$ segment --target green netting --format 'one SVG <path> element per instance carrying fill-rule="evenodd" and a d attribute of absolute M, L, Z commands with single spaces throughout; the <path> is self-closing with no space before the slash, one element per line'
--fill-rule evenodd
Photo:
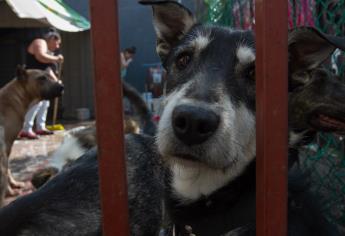
<path fill-rule="evenodd" d="M 238 28 L 246 29 L 252 27 L 254 18 L 254 2 L 246 0 L 205 0 L 206 7 L 208 8 L 207 15 L 208 16 L 203 18 L 208 22 L 212 22 L 212 23 L 221 25 L 225 25 Z"/>
<path fill-rule="evenodd" d="M 338 225 L 345 235 L 345 164 L 344 141 L 341 137 L 329 134 L 325 134 L 319 133 L 313 143 L 303 148 L 301 155 L 301 162 L 304 169 L 309 170 L 312 175 L 312 189 L 322 197 L 323 209 L 330 220 Z M 313 26 L 325 33 L 345 36 L 345 0 L 288 0 L 288 28 L 299 26 Z M 201 20 L 221 25 L 226 25 L 234 28 L 249 29 L 253 27 L 254 21 L 254 0 L 204 0 L 204 6 L 208 15 L 201 16 Z M 345 53 L 336 50 L 327 66 L 337 74 L 344 80 L 345 76 Z"/>
<path fill-rule="evenodd" d="M 319 194 L 320 194 L 322 202 L 323 209 L 328 216 L 330 220 L 334 222 L 344 229 L 345 225 L 345 166 L 344 143 L 341 137 L 329 134 L 319 134 L 314 142 L 304 148 L 301 154 L 301 161 L 302 165 L 305 169 L 309 170 L 312 176 L 312 189 Z"/>

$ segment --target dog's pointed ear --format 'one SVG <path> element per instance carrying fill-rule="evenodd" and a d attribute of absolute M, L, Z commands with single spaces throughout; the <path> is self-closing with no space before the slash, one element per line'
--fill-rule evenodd
<path fill-rule="evenodd" d="M 152 5 L 153 11 L 153 23 L 157 37 L 157 41 L 156 50 L 158 54 L 161 58 L 163 62 L 164 61 L 172 48 L 192 27 L 196 22 L 195 18 L 191 12 L 186 8 L 180 4 L 174 1 L 140 1 L 141 4 L 146 5 Z"/>
<path fill-rule="evenodd" d="M 314 28 L 310 27 L 301 27 L 290 30 L 288 37 L 289 63 L 289 68 L 291 73 L 297 72 L 303 70 L 307 70 L 312 69 L 317 67 L 329 57 L 333 53 L 336 48 L 343 50 L 345 50 L 345 38 L 323 34 Z"/>
<path fill-rule="evenodd" d="M 29 76 L 28 75 L 27 72 L 25 68 L 27 66 L 23 65 L 17 65 L 16 74 L 16 76 L 18 80 L 25 79 Z"/>

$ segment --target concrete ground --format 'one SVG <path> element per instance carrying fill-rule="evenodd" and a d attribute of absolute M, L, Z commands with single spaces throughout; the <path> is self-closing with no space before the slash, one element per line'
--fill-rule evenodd
<path fill-rule="evenodd" d="M 20 139 L 16 140 L 13 146 L 9 159 L 9 166 L 15 179 L 19 181 L 25 181 L 27 186 L 23 194 L 28 193 L 33 190 L 30 181 L 33 174 L 37 171 L 44 168 L 49 166 L 49 162 L 51 154 L 55 151 L 62 141 L 66 132 L 71 129 L 80 126 L 90 125 L 94 121 L 88 121 L 86 122 L 69 122 L 69 124 L 63 124 L 65 129 L 66 130 L 55 131 L 53 135 L 40 136 L 39 139 L 33 140 L 24 139 Z M 8 203 L 14 200 L 17 197 L 9 197 L 4 200 Z"/>

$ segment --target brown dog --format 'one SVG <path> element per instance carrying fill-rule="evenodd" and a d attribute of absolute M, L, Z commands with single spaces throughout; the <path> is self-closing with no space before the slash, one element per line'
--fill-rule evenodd
<path fill-rule="evenodd" d="M 0 156 L 0 164 L 2 165 L 0 168 L 0 206 L 2 205 L 4 196 L 7 188 L 11 192 L 11 186 L 6 184 L 9 182 L 4 180 L 8 178 L 10 182 L 15 183 L 11 178 L 8 169 L 8 158 L 13 144 L 18 134 L 22 127 L 25 115 L 29 108 L 41 100 L 46 100 L 61 96 L 64 88 L 62 84 L 52 78 L 47 71 L 37 70 L 26 70 L 23 66 L 18 66 L 16 78 L 11 81 L 0 89 L 0 126 L 4 127 L 4 132 L 5 154 Z"/>

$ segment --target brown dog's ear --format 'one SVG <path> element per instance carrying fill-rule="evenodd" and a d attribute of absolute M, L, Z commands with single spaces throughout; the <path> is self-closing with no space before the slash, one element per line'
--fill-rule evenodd
<path fill-rule="evenodd" d="M 180 4 L 174 1 L 145 1 L 143 0 L 139 2 L 144 5 L 152 5 L 153 11 L 153 23 L 157 37 L 157 41 L 156 50 L 162 61 L 164 61 L 169 53 L 171 49 L 192 27 L 196 22 L 196 21 L 192 13 L 186 8 Z"/>
<path fill-rule="evenodd" d="M 327 59 L 333 52 L 337 48 L 345 51 L 345 38 L 323 34 L 314 28 L 310 27 L 301 27 L 293 29 L 289 32 L 288 37 L 289 63 L 289 69 L 292 73 L 311 69 L 315 68 Z"/>
<path fill-rule="evenodd" d="M 25 65 L 17 65 L 16 76 L 18 80 L 25 79 L 28 77 L 27 72 L 25 68 Z"/>

